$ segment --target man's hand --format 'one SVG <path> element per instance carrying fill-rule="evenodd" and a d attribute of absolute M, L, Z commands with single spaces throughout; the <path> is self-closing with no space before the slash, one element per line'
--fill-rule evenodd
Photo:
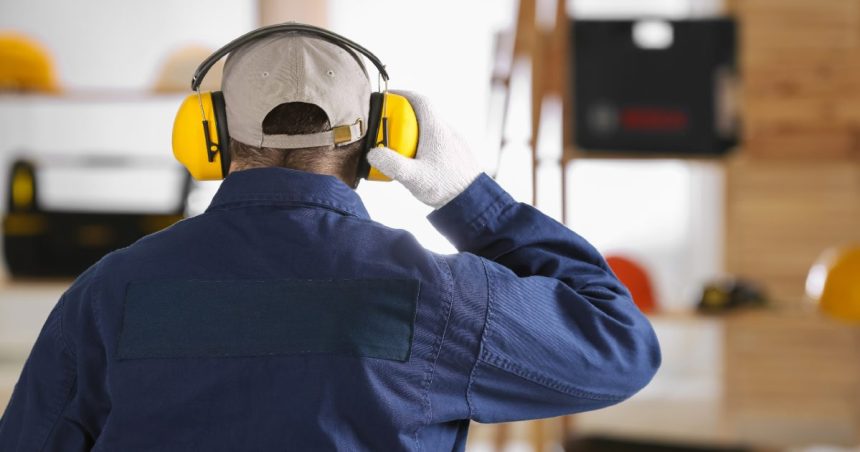
<path fill-rule="evenodd" d="M 414 159 L 407 158 L 388 148 L 381 147 L 370 150 L 367 157 L 370 164 L 386 175 L 400 182 L 420 201 L 435 208 L 440 208 L 461 193 L 477 178 L 481 171 L 477 162 L 462 137 L 458 134 L 436 115 L 426 98 L 415 93 L 403 91 L 391 91 L 394 93 L 406 97 L 415 111 L 418 122 L 419 136 L 417 153 Z"/>

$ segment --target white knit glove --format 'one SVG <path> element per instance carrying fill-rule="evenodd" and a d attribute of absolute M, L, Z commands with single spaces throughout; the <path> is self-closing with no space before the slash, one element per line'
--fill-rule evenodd
<path fill-rule="evenodd" d="M 465 190 L 482 173 L 479 166 L 463 138 L 436 115 L 425 97 L 406 91 L 391 91 L 394 93 L 406 97 L 416 113 L 419 130 L 417 154 L 414 159 L 407 158 L 388 148 L 381 147 L 370 150 L 367 157 L 370 164 L 386 175 L 400 182 L 420 201 L 435 208 L 440 208 Z"/>

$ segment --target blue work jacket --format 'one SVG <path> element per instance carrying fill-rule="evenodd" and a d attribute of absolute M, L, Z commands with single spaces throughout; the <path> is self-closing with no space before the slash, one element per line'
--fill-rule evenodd
<path fill-rule="evenodd" d="M 469 420 L 496 422 L 548 417 L 601 408 L 627 399 L 650 381 L 660 363 L 659 346 L 651 327 L 599 253 L 579 235 L 527 205 L 516 202 L 490 178 L 483 174 L 464 192 L 428 218 L 461 252 L 444 256 L 427 251 L 407 232 L 372 222 L 356 193 L 336 178 L 280 168 L 237 171 L 225 179 L 208 210 L 108 255 L 77 278 L 50 314 L 31 353 L 0 424 L 0 451 L 327 451 L 464 450 Z"/>

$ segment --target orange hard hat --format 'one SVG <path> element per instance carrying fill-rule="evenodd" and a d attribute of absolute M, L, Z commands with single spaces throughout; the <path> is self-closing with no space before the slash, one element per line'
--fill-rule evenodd
<path fill-rule="evenodd" d="M 651 278 L 643 266 L 629 258 L 618 256 L 611 256 L 606 258 L 606 260 L 612 270 L 622 283 L 627 287 L 631 294 L 634 302 L 641 311 L 645 313 L 653 313 L 657 308 Z"/>

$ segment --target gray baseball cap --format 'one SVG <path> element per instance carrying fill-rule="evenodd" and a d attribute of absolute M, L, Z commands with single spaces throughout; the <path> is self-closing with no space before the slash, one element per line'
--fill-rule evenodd
<path fill-rule="evenodd" d="M 366 131 L 371 89 L 370 81 L 364 66 L 355 54 L 323 39 L 293 31 L 289 31 L 261 38 L 230 53 L 223 69 L 222 90 L 226 105 L 229 133 L 232 138 L 247 145 L 284 149 L 342 145 L 357 141 L 363 137 Z M 264 134 L 262 126 L 264 118 L 274 107 L 289 102 L 303 102 L 319 106 L 328 116 L 331 129 L 323 132 L 297 135 L 277 134 Z"/>

